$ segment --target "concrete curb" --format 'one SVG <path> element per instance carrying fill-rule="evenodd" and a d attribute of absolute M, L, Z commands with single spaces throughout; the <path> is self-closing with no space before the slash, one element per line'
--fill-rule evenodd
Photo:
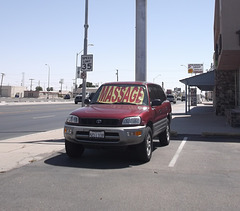
<path fill-rule="evenodd" d="M 237 138 L 240 137 L 240 133 L 227 133 L 213 132 L 203 132 L 200 134 L 204 137 L 218 136 L 219 138 L 219 136 L 224 137 L 233 137 Z"/>

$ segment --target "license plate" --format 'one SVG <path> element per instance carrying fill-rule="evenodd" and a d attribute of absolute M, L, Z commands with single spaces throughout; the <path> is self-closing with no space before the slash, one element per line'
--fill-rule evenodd
<path fill-rule="evenodd" d="M 89 138 L 104 138 L 104 131 L 89 131 Z"/>

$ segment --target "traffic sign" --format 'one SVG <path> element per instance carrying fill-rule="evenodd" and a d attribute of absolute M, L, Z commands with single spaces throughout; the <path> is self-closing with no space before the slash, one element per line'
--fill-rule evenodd
<path fill-rule="evenodd" d="M 93 71 L 93 55 L 91 54 L 87 55 L 82 55 L 81 58 L 81 70 L 84 71 Z"/>
<path fill-rule="evenodd" d="M 80 78 L 82 79 L 86 79 L 86 71 L 81 71 Z"/>

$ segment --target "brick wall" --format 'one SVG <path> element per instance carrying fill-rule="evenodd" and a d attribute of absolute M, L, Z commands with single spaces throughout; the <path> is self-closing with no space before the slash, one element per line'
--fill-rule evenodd
<path fill-rule="evenodd" d="M 235 75 L 236 71 L 228 71 L 216 70 L 215 73 L 215 107 L 216 115 L 225 115 L 225 109 L 231 109 L 235 108 Z"/>

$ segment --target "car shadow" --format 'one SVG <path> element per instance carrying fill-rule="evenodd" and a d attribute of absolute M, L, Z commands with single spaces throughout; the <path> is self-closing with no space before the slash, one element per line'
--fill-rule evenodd
<path fill-rule="evenodd" d="M 69 158 L 66 153 L 65 150 L 58 152 L 55 156 L 51 157 L 44 161 L 45 164 L 56 166 L 65 167 L 75 168 L 94 169 L 119 169 L 128 168 L 132 166 L 136 166 L 145 164 L 137 159 L 136 153 L 135 153 L 134 149 L 130 148 L 125 148 L 121 149 L 85 149 L 84 153 L 83 153 L 82 157 L 78 158 Z M 153 144 L 153 153 L 157 148 L 161 146 L 159 142 L 155 140 Z"/>

